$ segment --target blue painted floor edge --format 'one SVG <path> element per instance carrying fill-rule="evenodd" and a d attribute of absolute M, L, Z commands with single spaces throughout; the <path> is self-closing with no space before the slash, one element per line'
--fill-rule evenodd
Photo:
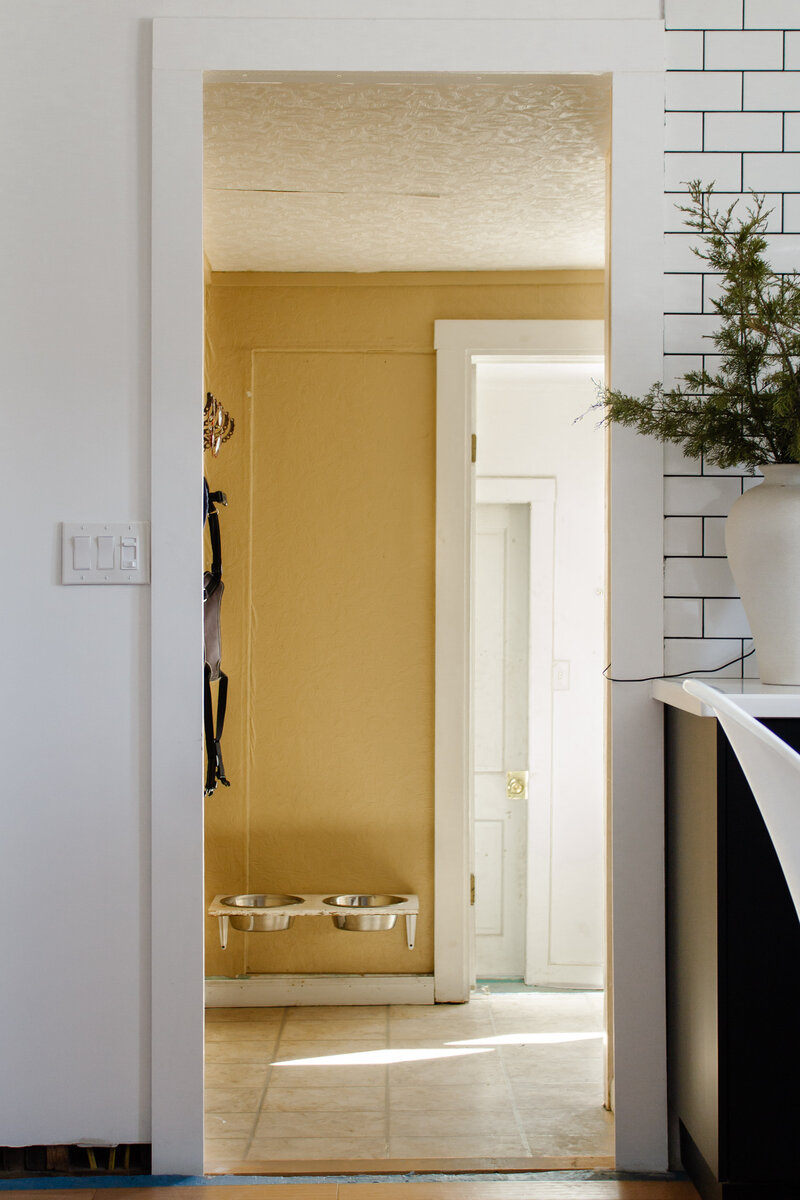
<path fill-rule="evenodd" d="M 470 1182 L 591 1181 L 649 1181 L 676 1182 L 688 1179 L 684 1172 L 658 1173 L 566 1170 L 554 1171 L 499 1173 L 431 1173 L 332 1175 L 276 1176 L 180 1176 L 174 1175 L 110 1176 L 54 1176 L 30 1178 L 0 1179 L 0 1191 L 69 1190 L 92 1190 L 135 1187 L 140 1188 L 202 1186 L 268 1186 L 294 1184 L 345 1183 Z"/>

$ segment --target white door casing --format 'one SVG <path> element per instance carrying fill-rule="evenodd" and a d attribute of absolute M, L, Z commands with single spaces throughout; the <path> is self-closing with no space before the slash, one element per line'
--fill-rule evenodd
<path fill-rule="evenodd" d="M 197 584 L 202 572 L 202 546 L 194 496 L 201 468 L 200 402 L 203 392 L 202 233 L 202 73 L 217 71 L 305 72 L 317 80 L 367 72 L 407 79 L 437 73 L 512 75 L 608 72 L 612 77 L 612 118 L 609 301 L 612 379 L 617 387 L 640 392 L 660 375 L 662 340 L 663 21 L 558 16 L 566 9 L 547 0 L 537 7 L 538 16 L 513 19 L 299 19 L 163 18 L 153 22 L 152 299 L 152 493 L 151 679 L 152 1015 L 151 1107 L 154 1174 L 200 1174 L 203 1161 L 203 971 L 201 707 L 196 668 L 202 626 Z M 660 711 L 644 685 L 615 685 L 611 753 L 614 817 L 612 834 L 617 1165 L 625 1169 L 664 1170 L 666 1165 L 663 939 L 663 791 Z M 633 676 L 661 674 L 663 660 L 661 447 L 626 430 L 614 430 L 611 440 L 611 650 L 616 673 Z M 449 346 L 449 385 L 439 385 L 437 492 L 437 603 L 450 601 L 450 632 L 437 647 L 437 684 L 464 696 L 469 604 L 464 589 L 470 554 L 464 515 L 472 501 L 468 465 L 473 415 L 464 411 L 466 357 Z M 438 822 L 439 798 L 445 787 L 464 796 L 469 767 L 468 703 L 444 713 L 437 694 L 437 859 L 449 852 L 467 863 L 466 819 L 448 831 Z M 465 871 L 446 911 L 436 914 L 436 953 L 457 957 L 468 940 L 468 886 Z M 441 990 L 461 992 L 469 971 L 468 954 L 440 977 Z M 499 347 L 470 347 L 512 353 L 527 345 L 514 337 Z"/>

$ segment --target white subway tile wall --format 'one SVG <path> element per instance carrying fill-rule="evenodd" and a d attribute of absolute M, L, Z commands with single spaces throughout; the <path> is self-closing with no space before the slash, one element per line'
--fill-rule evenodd
<path fill-rule="evenodd" d="M 686 598 L 666 598 L 664 604 L 665 633 L 669 637 L 687 638 L 696 637 L 701 637 L 703 632 L 703 600 Z"/>
<path fill-rule="evenodd" d="M 749 638 L 751 634 L 741 601 L 737 598 L 706 598 L 703 602 L 703 632 L 705 637 L 736 637 Z"/>
<path fill-rule="evenodd" d="M 666 0 L 666 24 L 668 29 L 743 29 L 743 0 L 701 0 Z"/>
<path fill-rule="evenodd" d="M 797 0 L 748 0 L 745 17 L 745 28 L 791 29 L 800 27 L 800 13 L 798 9 Z"/>
<path fill-rule="evenodd" d="M 701 556 L 703 552 L 703 518 L 697 517 L 669 517 L 665 519 L 664 540 L 664 552 L 666 557 L 677 556 Z"/>
<path fill-rule="evenodd" d="M 703 69 L 704 37 L 702 30 L 675 30 L 666 33 L 666 65 L 679 68 Z"/>
<path fill-rule="evenodd" d="M 696 112 L 672 112 L 665 115 L 665 149 L 670 150 L 701 150 L 703 143 L 703 114 Z"/>
<path fill-rule="evenodd" d="M 783 69 L 783 31 L 766 32 L 720 31 L 707 31 L 705 37 L 705 65 L 710 70 Z"/>
<path fill-rule="evenodd" d="M 738 200 L 741 211 L 752 202 L 751 190 L 768 195 L 768 256 L 776 271 L 800 270 L 800 66 L 800 0 L 665 0 L 667 63 L 665 133 L 665 386 L 674 386 L 689 369 L 715 371 L 720 363 L 711 340 L 720 281 L 692 251 L 698 244 L 675 206 L 687 203 L 686 184 L 691 178 L 714 184 L 720 209 Z M 755 677 L 759 668 L 753 651 L 749 627 L 725 558 L 724 529 L 726 516 L 735 498 L 759 481 L 740 466 L 722 471 L 704 462 L 685 458 L 677 447 L 664 446 L 665 547 L 665 671 L 706 673 L 734 659 L 722 674 Z"/>
<path fill-rule="evenodd" d="M 726 557 L 726 549 L 724 540 L 726 519 L 721 517 L 704 517 L 703 522 L 703 544 L 702 554 L 707 557 Z"/>

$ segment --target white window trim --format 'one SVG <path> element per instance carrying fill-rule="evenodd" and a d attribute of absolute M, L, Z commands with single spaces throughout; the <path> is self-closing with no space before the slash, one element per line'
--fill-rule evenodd
<path fill-rule="evenodd" d="M 614 384 L 638 392 L 660 376 L 662 340 L 661 284 L 663 163 L 663 23 L 657 20 L 305 20 L 164 18 L 154 21 L 152 233 L 152 1022 L 152 1133 L 154 1174 L 200 1174 L 203 1162 L 203 935 L 202 708 L 198 666 L 202 632 L 198 585 L 202 569 L 199 490 L 201 451 L 199 408 L 203 390 L 202 183 L 202 85 L 204 72 L 245 70 L 286 73 L 393 73 L 407 79 L 439 72 L 514 75 L 599 72 L 612 74 L 610 325 Z M 663 792 L 660 710 L 644 685 L 614 685 L 612 730 L 613 824 L 612 836 L 617 1160 L 619 1168 L 662 1170 L 666 1165 L 663 939 Z M 617 429 L 611 440 L 611 657 L 617 676 L 660 675 L 663 660 L 661 579 L 662 475 L 660 446 Z"/>

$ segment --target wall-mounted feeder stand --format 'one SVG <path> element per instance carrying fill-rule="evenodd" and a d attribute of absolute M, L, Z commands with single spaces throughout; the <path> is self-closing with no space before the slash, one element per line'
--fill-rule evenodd
<path fill-rule="evenodd" d="M 414 949 L 417 917 L 419 913 L 419 899 L 417 895 L 363 894 L 300 894 L 296 895 L 252 894 L 248 895 L 217 895 L 209 906 L 208 915 L 218 917 L 221 948 L 226 950 L 230 926 L 242 932 L 271 932 L 290 928 L 295 918 L 303 916 L 326 916 L 332 918 L 337 929 L 360 932 L 375 932 L 391 929 L 400 915 L 405 917 L 408 950 Z"/>

